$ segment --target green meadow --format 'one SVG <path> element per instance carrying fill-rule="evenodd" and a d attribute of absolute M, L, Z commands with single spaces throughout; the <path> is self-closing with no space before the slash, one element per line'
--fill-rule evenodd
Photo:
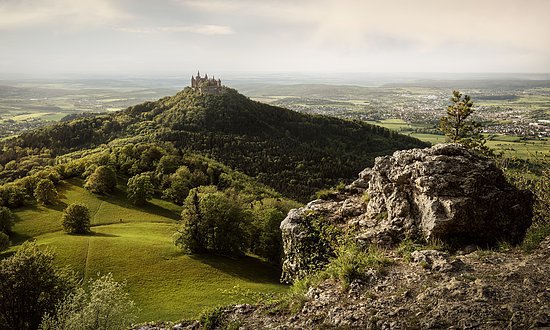
<path fill-rule="evenodd" d="M 81 179 L 70 179 L 59 186 L 61 200 L 57 205 L 49 207 L 39 206 L 29 206 L 16 211 L 16 223 L 13 229 L 16 234 L 12 239 L 19 245 L 26 239 L 35 239 L 40 245 L 54 249 L 60 266 L 69 266 L 84 280 L 109 272 L 119 281 L 126 281 L 129 293 L 140 309 L 139 322 L 158 320 L 177 320 L 196 317 L 206 308 L 245 301 L 244 292 L 283 293 L 287 287 L 278 283 L 279 272 L 274 267 L 254 257 L 230 258 L 215 256 L 186 255 L 173 244 L 172 237 L 176 229 L 181 207 L 159 199 L 154 199 L 145 207 L 136 207 L 126 200 L 123 187 L 119 187 L 112 195 L 104 197 L 96 196 L 83 189 Z M 60 222 L 62 211 L 69 201 L 82 203 L 88 206 L 92 217 L 92 235 L 69 235 L 63 232 Z M 15 245 L 8 253 L 15 250 Z"/>
<path fill-rule="evenodd" d="M 550 155 L 550 139 L 532 140 L 521 140 L 520 136 L 499 135 L 486 136 L 488 146 L 498 152 L 502 152 L 507 157 L 525 159 L 537 158 Z M 417 133 L 408 130 L 413 127 L 400 119 L 386 119 L 384 120 L 368 122 L 369 123 L 397 131 L 402 134 L 405 134 L 433 144 L 441 143 L 445 142 L 445 136 L 441 135 L 425 133 Z"/>

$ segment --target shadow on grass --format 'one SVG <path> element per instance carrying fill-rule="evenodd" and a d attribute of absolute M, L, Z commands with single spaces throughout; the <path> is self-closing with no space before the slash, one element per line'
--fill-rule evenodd
<path fill-rule="evenodd" d="M 29 235 L 22 234 L 17 232 L 13 232 L 9 235 L 12 243 L 12 245 L 19 245 L 23 243 L 28 240 L 33 239 L 33 237 Z"/>
<path fill-rule="evenodd" d="M 64 211 L 68 204 L 62 201 L 57 201 L 53 204 L 51 204 L 43 205 L 43 207 L 54 210 L 60 211 L 60 212 Z"/>
<path fill-rule="evenodd" d="M 121 237 L 118 235 L 111 234 L 105 233 L 101 233 L 92 231 L 88 233 L 77 233 L 67 234 L 72 236 L 91 237 Z"/>
<path fill-rule="evenodd" d="M 175 220 L 179 220 L 180 216 L 179 212 L 175 212 L 164 208 L 154 204 L 148 203 L 144 205 L 135 205 L 127 199 L 125 187 L 119 183 L 113 192 L 107 195 L 93 194 L 99 200 L 113 204 L 123 208 L 136 210 L 153 215 L 158 215 Z M 77 186 L 82 188 L 84 185 L 84 181 L 79 178 L 70 178 L 65 181 L 71 185 Z M 68 189 L 68 186 L 64 186 L 59 195 L 63 199 L 62 192 Z"/>
<path fill-rule="evenodd" d="M 166 209 L 154 204 L 148 203 L 141 205 L 134 205 L 127 199 L 125 191 L 117 187 L 111 194 L 107 195 L 95 195 L 98 199 L 127 209 L 131 209 L 136 210 L 153 215 L 156 215 L 168 218 L 174 220 L 179 220 L 180 214 Z"/>
<path fill-rule="evenodd" d="M 280 284 L 279 280 L 281 273 L 280 269 L 271 264 L 250 256 L 245 256 L 234 258 L 215 255 L 201 254 L 194 254 L 188 256 L 197 261 L 208 265 L 224 273 L 240 279 L 256 283 L 273 284 Z"/>

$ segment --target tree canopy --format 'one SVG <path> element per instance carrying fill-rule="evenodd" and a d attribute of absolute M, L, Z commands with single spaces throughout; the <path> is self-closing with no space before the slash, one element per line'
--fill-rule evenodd
<path fill-rule="evenodd" d="M 79 234 L 88 233 L 90 230 L 90 216 L 88 208 L 84 204 L 73 203 L 68 206 L 64 211 L 62 217 L 62 225 L 66 233 Z"/>
<path fill-rule="evenodd" d="M 53 312 L 57 303 L 68 293 L 72 291 L 76 284 L 74 276 L 70 273 L 55 267 L 54 254 L 49 250 L 39 249 L 35 242 L 25 242 L 14 255 L 0 262 L 0 329 L 37 329 L 45 312 Z"/>
<path fill-rule="evenodd" d="M 58 194 L 55 186 L 53 182 L 49 179 L 43 179 L 38 182 L 34 191 L 34 196 L 37 202 L 41 204 L 52 204 L 58 199 Z"/>
<path fill-rule="evenodd" d="M 92 174 L 87 177 L 84 187 L 88 190 L 94 193 L 103 194 L 111 193 L 116 186 L 116 173 L 111 167 L 102 165 L 103 166 L 98 166 Z"/>
<path fill-rule="evenodd" d="M 143 174 L 138 174 L 130 178 L 127 183 L 127 196 L 130 201 L 137 205 L 144 204 L 148 200 L 152 198 L 154 191 L 154 187 L 151 181 L 151 175 L 148 173 L 141 173 Z"/>

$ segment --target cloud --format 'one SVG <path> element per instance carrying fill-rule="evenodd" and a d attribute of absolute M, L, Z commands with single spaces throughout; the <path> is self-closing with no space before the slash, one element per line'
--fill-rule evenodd
<path fill-rule="evenodd" d="M 99 26 L 101 25 L 121 22 L 130 19 L 132 16 L 116 7 L 112 1 L 106 0 L 80 1 L 66 0 L 2 0 L 0 3 L 0 29 L 34 28 L 35 26 L 57 24 L 63 25 L 66 28 L 70 28 L 88 26 Z"/>
<path fill-rule="evenodd" d="M 151 33 L 176 32 L 185 32 L 198 34 L 205 35 L 229 35 L 234 34 L 233 30 L 230 26 L 220 25 L 195 25 L 185 26 L 179 25 L 181 26 L 171 26 L 149 27 L 125 27 L 115 28 L 117 30 L 125 32 L 150 34 Z"/>

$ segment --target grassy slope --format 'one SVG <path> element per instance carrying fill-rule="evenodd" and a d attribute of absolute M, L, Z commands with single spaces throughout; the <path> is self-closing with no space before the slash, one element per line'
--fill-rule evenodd
<path fill-rule="evenodd" d="M 117 280 L 127 280 L 129 292 L 140 308 L 139 321 L 161 320 L 175 320 L 197 316 L 204 308 L 239 301 L 239 297 L 221 292 L 236 287 L 264 292 L 282 292 L 287 288 L 279 284 L 277 271 L 266 264 L 254 258 L 234 259 L 210 256 L 189 256 L 184 254 L 173 245 L 172 238 L 179 212 L 179 207 L 161 200 L 153 200 L 148 207 L 138 208 L 126 202 L 123 191 L 119 191 L 107 198 L 99 198 L 82 189 L 82 180 L 73 179 L 60 186 L 62 200 L 58 206 L 48 208 L 40 206 L 24 208 L 16 212 L 17 220 L 14 230 L 18 235 L 14 239 L 20 242 L 24 239 L 32 237 L 42 244 L 55 248 L 60 265 L 68 265 L 84 278 L 90 278 L 99 273 L 112 272 Z M 61 231 L 60 219 L 63 206 L 68 200 L 89 205 L 92 215 L 93 235 L 67 235 Z"/>

